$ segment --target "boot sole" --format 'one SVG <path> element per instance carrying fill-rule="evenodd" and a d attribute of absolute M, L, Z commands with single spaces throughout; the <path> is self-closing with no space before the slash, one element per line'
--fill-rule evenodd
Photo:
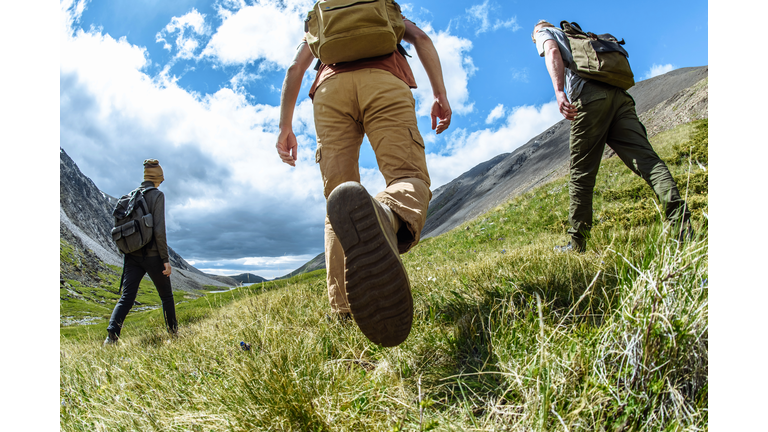
<path fill-rule="evenodd" d="M 342 246 L 346 258 L 345 267 L 346 291 L 353 319 L 367 338 L 372 342 L 387 347 L 397 346 L 407 338 L 412 327 L 413 305 L 408 277 L 397 250 L 397 246 L 389 242 L 378 214 L 374 206 L 373 199 L 359 183 L 347 182 L 337 187 L 328 198 L 327 212 L 332 227 Z"/>

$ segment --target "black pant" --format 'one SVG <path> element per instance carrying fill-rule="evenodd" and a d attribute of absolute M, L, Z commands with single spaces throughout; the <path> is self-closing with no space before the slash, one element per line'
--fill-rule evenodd
<path fill-rule="evenodd" d="M 159 256 L 138 257 L 131 255 L 125 255 L 122 282 L 122 294 L 113 311 L 107 330 L 119 336 L 124 321 L 135 301 L 141 280 L 145 274 L 149 275 L 154 284 L 161 299 L 166 326 L 169 331 L 175 332 L 177 328 L 174 300 L 171 287 L 170 276 L 163 275 L 164 265 Z"/>

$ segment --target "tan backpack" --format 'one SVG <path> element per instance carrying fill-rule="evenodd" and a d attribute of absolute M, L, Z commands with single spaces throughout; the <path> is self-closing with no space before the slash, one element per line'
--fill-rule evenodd
<path fill-rule="evenodd" d="M 325 64 L 333 64 L 389 54 L 397 50 L 405 32 L 405 25 L 402 18 L 400 6 L 393 0 L 323 0 L 317 1 L 305 20 L 306 41 L 313 55 Z"/>
<path fill-rule="evenodd" d="M 560 25 L 568 39 L 574 61 L 570 66 L 573 71 L 583 78 L 604 82 L 626 90 L 630 88 L 635 84 L 634 77 L 628 61 L 628 53 L 621 45 L 625 44 L 624 40 L 619 40 L 610 34 L 597 35 L 590 32 L 584 32 L 576 22 L 561 21 Z"/>

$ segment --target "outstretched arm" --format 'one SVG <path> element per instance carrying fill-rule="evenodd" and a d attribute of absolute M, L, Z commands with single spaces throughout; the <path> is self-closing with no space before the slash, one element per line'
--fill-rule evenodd
<path fill-rule="evenodd" d="M 546 65 L 551 78 L 556 95 L 559 110 L 564 117 L 568 120 L 574 120 L 577 113 L 576 109 L 568 100 L 564 90 L 564 85 L 565 81 L 564 74 L 564 65 L 560 51 L 555 41 L 551 39 L 544 41 L 544 48 Z"/>
<path fill-rule="evenodd" d="M 302 79 L 304 74 L 311 64 L 314 58 L 307 45 L 304 41 L 299 47 L 292 63 L 287 70 L 281 93 L 281 98 L 279 128 L 279 132 L 276 147 L 279 155 L 284 163 L 294 166 L 297 159 L 297 148 L 298 144 L 295 136 L 292 130 L 292 120 L 295 106 L 301 86 Z"/>
<path fill-rule="evenodd" d="M 418 55 L 419 59 L 428 75 L 435 99 L 431 108 L 432 129 L 439 135 L 450 126 L 452 112 L 447 98 L 442 71 L 438 54 L 429 36 L 420 29 L 414 24 L 408 20 L 404 20 L 406 31 L 403 39 L 414 46 Z M 436 119 L 440 119 L 439 124 Z"/>

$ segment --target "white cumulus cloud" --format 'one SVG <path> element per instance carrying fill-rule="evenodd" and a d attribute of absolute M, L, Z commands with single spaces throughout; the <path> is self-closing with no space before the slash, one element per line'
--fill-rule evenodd
<path fill-rule="evenodd" d="M 219 14 L 223 21 L 203 51 L 202 55 L 212 57 L 225 64 L 243 64 L 259 60 L 265 60 L 281 68 L 286 68 L 294 57 L 297 47 L 304 35 L 303 19 L 313 3 L 309 1 L 276 1 L 260 0 L 251 5 L 246 6 L 239 2 L 231 2 L 226 3 L 230 8 L 221 7 Z"/>
<path fill-rule="evenodd" d="M 655 77 L 656 76 L 662 75 L 677 68 L 671 64 L 657 65 L 659 64 L 653 64 L 649 71 L 643 76 L 643 80 Z"/>
<path fill-rule="evenodd" d="M 435 31 L 429 23 L 419 26 L 432 39 L 439 56 L 448 99 L 454 114 L 466 114 L 473 111 L 474 105 L 470 100 L 468 86 L 469 79 L 477 69 L 468 53 L 472 48 L 472 42 L 467 39 L 452 35 L 447 31 Z M 409 51 L 413 58 L 409 63 L 413 71 L 418 87 L 413 93 L 417 102 L 417 116 L 429 116 L 432 103 L 434 99 L 432 89 L 427 74 L 418 58 L 415 48 Z"/>
<path fill-rule="evenodd" d="M 447 183 L 478 164 L 486 161 L 500 154 L 511 152 L 527 142 L 533 137 L 562 119 L 557 107 L 556 100 L 539 107 L 531 106 L 521 106 L 513 108 L 507 116 L 504 124 L 497 128 L 490 128 L 468 132 L 462 129 L 457 130 L 451 134 L 449 138 L 450 144 L 439 154 L 431 153 L 427 155 L 427 162 L 433 189 Z"/>
<path fill-rule="evenodd" d="M 193 58 L 200 44 L 198 40 L 199 37 L 208 33 L 209 29 L 205 22 L 205 15 L 200 13 L 195 8 L 192 11 L 180 17 L 173 17 L 170 23 L 156 35 L 156 42 L 163 43 L 163 48 L 171 52 L 173 46 L 166 40 L 176 33 L 174 44 L 177 51 L 176 57 L 187 59 Z"/>
<path fill-rule="evenodd" d="M 506 20 L 498 19 L 493 20 L 491 17 L 498 8 L 495 4 L 491 4 L 489 0 L 485 0 L 482 4 L 473 5 L 465 11 L 467 12 L 471 22 L 478 23 L 475 33 L 477 35 L 489 31 L 494 31 L 503 28 L 508 28 L 515 32 L 521 28 L 517 23 L 515 16 Z"/>
<path fill-rule="evenodd" d="M 502 104 L 498 104 L 489 114 L 485 121 L 486 124 L 490 124 L 494 122 L 500 118 L 503 117 L 506 111 L 504 105 Z"/>

